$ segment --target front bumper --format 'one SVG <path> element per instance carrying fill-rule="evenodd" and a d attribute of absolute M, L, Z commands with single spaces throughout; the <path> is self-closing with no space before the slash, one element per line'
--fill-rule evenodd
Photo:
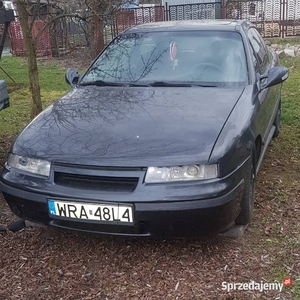
<path fill-rule="evenodd" d="M 20 178 L 25 179 L 24 174 L 20 177 L 15 171 L 4 169 L 0 178 L 0 189 L 3 193 L 5 199 L 13 212 L 21 218 L 51 226 L 67 229 L 95 233 L 114 235 L 170 237 L 174 236 L 181 237 L 214 234 L 225 231 L 232 224 L 239 214 L 241 209 L 240 203 L 244 190 L 244 167 L 241 166 L 226 178 L 214 180 L 207 182 L 196 182 L 180 184 L 138 186 L 134 192 L 123 193 L 117 192 L 96 193 L 95 191 L 78 189 L 67 187 L 59 187 L 52 184 L 51 188 L 45 184 L 43 189 L 39 184 L 28 189 L 28 185 L 20 185 Z M 134 210 L 134 225 L 118 225 L 94 221 L 54 218 L 48 214 L 47 200 L 54 197 L 64 201 L 71 201 L 101 203 L 120 203 L 133 205 Z M 28 177 L 26 181 L 29 184 Z"/>
<path fill-rule="evenodd" d="M 0 183 L 0 187 L 7 202 L 14 213 L 21 218 L 51 226 L 88 232 L 116 235 L 145 236 L 188 236 L 203 235 L 217 233 L 224 231 L 236 218 L 240 210 L 240 200 L 242 196 L 243 186 L 243 181 L 236 188 L 226 195 L 213 199 L 176 202 L 146 203 L 138 203 L 134 204 L 134 218 L 135 222 L 133 226 L 100 224 L 92 221 L 88 223 L 83 221 L 65 220 L 51 218 L 48 213 L 47 204 L 47 196 L 39 194 L 35 194 L 15 189 Z"/>

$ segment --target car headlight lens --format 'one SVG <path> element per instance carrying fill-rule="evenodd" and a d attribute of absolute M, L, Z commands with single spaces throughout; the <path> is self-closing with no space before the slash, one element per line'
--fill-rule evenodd
<path fill-rule="evenodd" d="M 218 167 L 215 163 L 211 165 L 199 165 L 183 166 L 161 167 L 148 167 L 145 179 L 145 183 L 157 183 L 166 182 L 185 181 L 198 180 L 218 178 Z"/>
<path fill-rule="evenodd" d="M 50 173 L 50 171 L 51 163 L 45 160 L 30 158 L 13 154 L 9 154 L 7 164 L 9 167 L 13 167 L 18 169 L 21 170 L 40 175 L 49 177 Z"/>

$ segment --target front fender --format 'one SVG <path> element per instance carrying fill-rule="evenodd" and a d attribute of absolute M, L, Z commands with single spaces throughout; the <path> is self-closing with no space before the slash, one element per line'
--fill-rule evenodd
<path fill-rule="evenodd" d="M 256 105 L 257 101 L 253 101 L 255 87 L 252 85 L 248 85 L 245 89 L 239 100 L 234 107 L 221 132 L 212 150 L 209 161 L 210 164 L 218 163 L 219 165 L 220 178 L 231 172 L 248 159 L 254 146 L 256 134 L 254 123 L 254 118 L 257 110 Z"/>

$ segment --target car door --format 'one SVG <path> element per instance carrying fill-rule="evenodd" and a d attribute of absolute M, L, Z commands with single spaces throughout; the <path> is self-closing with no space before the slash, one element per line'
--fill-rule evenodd
<path fill-rule="evenodd" d="M 259 105 L 259 109 L 256 117 L 255 124 L 258 131 L 262 136 L 263 143 L 265 143 L 268 137 L 270 131 L 272 127 L 275 116 L 275 111 L 276 103 L 278 100 L 276 95 L 277 87 L 271 87 L 259 91 L 258 97 Z M 264 75 L 268 74 L 269 69 L 274 66 L 275 62 L 271 55 L 269 55 L 269 51 L 263 40 L 260 35 L 256 29 L 252 27 L 248 31 L 247 35 L 252 49 L 253 58 L 255 66 L 255 71 L 260 75 Z"/>

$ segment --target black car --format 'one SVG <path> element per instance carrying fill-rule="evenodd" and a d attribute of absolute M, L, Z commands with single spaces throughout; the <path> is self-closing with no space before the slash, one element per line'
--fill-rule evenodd
<path fill-rule="evenodd" d="M 279 132 L 281 101 L 281 84 L 288 76 L 288 70 L 278 65 L 278 58 L 272 49 L 267 46 L 254 26 L 246 21 L 201 20 L 197 21 L 168 22 L 145 24 L 128 29 L 110 43 L 81 77 L 72 69 L 67 72 L 66 79 L 74 88 L 47 108 L 21 132 L 11 147 L 8 158 L 0 177 L 0 187 L 7 202 L 15 214 L 22 218 L 56 227 L 103 234 L 141 236 L 185 236 L 223 232 L 235 224 L 248 224 L 251 220 L 254 204 L 254 181 L 269 143 Z"/>
<path fill-rule="evenodd" d="M 7 89 L 6 84 L 4 80 L 0 80 L 0 110 L 4 109 L 8 107 L 9 107 L 9 98 Z"/>

